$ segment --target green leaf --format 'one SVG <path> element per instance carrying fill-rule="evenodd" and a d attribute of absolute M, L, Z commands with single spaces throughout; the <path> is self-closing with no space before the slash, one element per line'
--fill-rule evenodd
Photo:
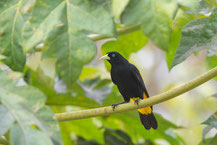
<path fill-rule="evenodd" d="M 82 66 L 90 62 L 96 54 L 96 47 L 94 43 L 86 35 L 92 33 L 102 34 L 108 36 L 115 36 L 115 26 L 112 17 L 110 13 L 110 1 L 102 1 L 94 0 L 86 2 L 85 0 L 72 1 L 68 0 L 64 1 L 62 0 L 58 0 L 54 2 L 50 0 L 45 0 L 43 1 L 37 1 L 32 11 L 31 18 L 26 25 L 25 29 L 24 42 L 25 50 L 27 51 L 31 50 L 39 44 L 44 42 L 44 46 L 43 48 L 45 52 L 44 57 L 57 57 L 56 69 L 58 74 L 64 81 L 67 85 L 69 87 L 77 80 L 81 72 Z"/>
<path fill-rule="evenodd" d="M 106 128 L 105 127 L 104 135 L 104 139 L 105 145 L 134 145 L 131 139 L 128 134 L 124 132 L 121 130 L 114 130 Z"/>
<path fill-rule="evenodd" d="M 48 107 L 45 106 L 45 107 L 40 108 L 36 113 L 36 115 L 44 125 L 45 128 L 54 145 L 61 145 L 62 142 L 61 139 L 60 129 L 58 125 L 58 121 L 53 119 L 54 114 L 52 110 Z"/>
<path fill-rule="evenodd" d="M 10 113 L 16 121 L 16 125 L 11 126 L 11 139 L 12 145 L 28 145 L 30 144 L 37 145 L 41 144 L 41 140 L 38 138 L 41 138 L 48 142 L 46 143 L 49 145 L 53 145 L 54 142 L 56 145 L 61 144 L 61 140 L 58 127 L 57 122 L 52 120 L 53 113 L 47 109 L 43 108 L 46 99 L 44 95 L 38 90 L 30 86 L 26 85 L 17 87 L 17 80 L 13 80 L 13 79 L 9 77 L 8 73 L 0 70 L 0 100 L 3 106 L 7 109 L 5 113 Z M 32 126 L 36 126 L 41 130 L 36 130 L 30 127 Z M 1 122 L 5 125 L 8 120 L 6 119 Z M 52 124 L 52 130 L 50 127 Z M 49 127 L 48 123 L 49 121 Z M 37 139 L 38 140 L 32 140 Z"/>
<path fill-rule="evenodd" d="M 189 23 L 182 29 L 181 40 L 181 41 L 177 50 L 171 66 L 171 68 L 185 60 L 186 58 L 195 52 L 201 49 L 201 48 L 204 44 L 206 40 L 201 36 L 202 31 L 201 31 L 205 25 L 208 20 L 207 18 L 201 18 L 203 19 L 198 19 L 193 21 Z"/>
<path fill-rule="evenodd" d="M 2 61 L 12 69 L 16 71 L 22 71 L 24 67 L 25 63 L 25 55 L 23 52 L 21 44 L 21 38 L 22 28 L 24 24 L 24 21 L 22 9 L 23 6 L 26 2 L 26 0 L 15 0 L 11 1 L 4 1 L 4 3 L 0 3 L 0 18 L 1 16 L 0 23 L 0 53 L 7 57 Z"/>
<path fill-rule="evenodd" d="M 217 133 L 214 137 L 205 139 L 206 140 L 202 140 L 199 144 L 200 145 L 215 145 L 217 141 Z"/>
<path fill-rule="evenodd" d="M 72 105 L 84 107 L 91 108 L 99 107 L 99 104 L 92 98 L 87 97 L 84 92 L 82 88 L 79 84 L 75 83 L 74 83 L 72 87 L 74 89 L 69 90 L 67 93 L 63 93 L 59 94 L 55 92 L 57 91 L 51 89 L 46 91 L 45 94 L 49 94 L 46 104 L 53 105 Z"/>
<path fill-rule="evenodd" d="M 4 136 L 1 136 L 0 139 L 0 143 L 4 145 L 8 145 L 9 144 L 7 140 Z"/>
<path fill-rule="evenodd" d="M 202 140 L 204 140 L 207 134 L 208 132 L 209 134 L 209 131 L 214 127 L 210 126 L 205 126 L 207 127 L 203 128 L 202 136 Z"/>
<path fill-rule="evenodd" d="M 170 19 L 166 12 L 158 5 L 156 1 L 146 0 L 131 0 L 130 2 L 124 11 L 121 17 L 121 22 L 126 25 L 132 25 L 141 24 L 142 32 L 148 37 L 159 47 L 164 50 L 168 50 L 171 29 L 170 26 Z"/>
<path fill-rule="evenodd" d="M 134 32 L 120 36 L 119 36 L 118 40 L 115 40 L 109 41 L 104 44 L 103 43 L 102 50 L 103 54 L 106 54 L 107 52 L 116 51 L 120 53 L 127 59 L 128 59 L 131 53 L 134 53 L 141 49 L 147 42 L 147 37 L 144 36 L 141 31 L 136 31 Z"/>
<path fill-rule="evenodd" d="M 45 46 L 49 48 L 46 52 L 45 51 L 44 57 L 51 57 L 55 55 L 57 59 L 56 65 L 56 69 L 58 74 L 61 79 L 63 79 L 67 86 L 70 87 L 78 78 L 81 72 L 83 65 L 91 61 L 96 54 L 96 48 L 92 41 L 84 35 L 80 33 L 81 34 L 75 34 L 78 36 L 69 35 L 66 33 L 62 33 L 61 29 L 60 31 L 54 34 L 53 36 L 54 36 L 62 42 L 67 42 L 65 43 L 60 43 L 57 41 L 52 41 L 50 37 L 45 43 Z M 71 36 L 70 38 L 67 36 Z"/>
<path fill-rule="evenodd" d="M 112 9 L 114 17 L 115 17 L 118 21 L 123 11 L 129 2 L 129 0 L 112 0 Z"/>
<path fill-rule="evenodd" d="M 209 9 L 213 6 L 209 5 L 208 0 L 202 0 L 199 2 L 199 6 L 197 10 L 199 12 L 197 13 L 201 13 L 208 14 L 209 13 L 211 9 Z"/>
<path fill-rule="evenodd" d="M 217 35 L 217 7 L 213 12 L 211 16 L 208 18 L 204 18 L 195 20 L 189 23 L 183 28 L 181 37 L 181 41 L 179 46 L 177 50 L 171 67 L 173 67 L 178 64 L 184 61 L 187 57 L 196 52 L 199 50 L 209 48 L 207 49 L 211 49 L 215 48 L 217 40 L 216 33 Z"/>
<path fill-rule="evenodd" d="M 116 103 L 119 102 L 123 102 L 123 98 L 118 90 L 117 86 L 114 85 L 112 88 L 112 92 L 111 93 L 107 98 L 103 100 L 103 106 L 111 106 L 111 105 Z"/>
<path fill-rule="evenodd" d="M 209 49 L 208 52 L 208 56 L 213 56 L 213 55 L 217 56 L 217 47 L 213 47 Z"/>
<path fill-rule="evenodd" d="M 217 66 L 217 62 L 216 59 L 217 61 L 217 56 L 207 56 L 205 60 L 205 63 L 208 70 L 209 70 Z M 215 77 L 215 80 L 217 80 L 217 77 Z"/>
<path fill-rule="evenodd" d="M 0 105 L 0 136 L 3 136 L 8 130 L 13 123 L 15 119 L 14 118 L 9 111 L 4 105 Z"/>
<path fill-rule="evenodd" d="M 81 76 L 80 74 L 79 80 L 83 81 L 84 80 L 88 79 L 92 79 L 98 76 L 99 76 L 100 72 L 99 69 L 98 69 L 94 67 L 87 66 L 83 68 L 82 71 Z"/>
<path fill-rule="evenodd" d="M 71 105 L 80 106 L 84 107 L 91 108 L 99 107 L 99 104 L 94 100 L 90 98 L 86 97 L 82 89 L 77 83 L 73 84 L 73 89 L 66 93 L 60 94 L 58 94 L 54 91 L 56 90 L 50 90 L 44 93 L 46 94 L 50 94 L 47 98 L 46 104 L 51 105 Z"/>
<path fill-rule="evenodd" d="M 78 136 L 77 140 L 76 141 L 76 145 L 100 145 L 97 141 L 93 140 L 86 140 L 82 137 Z"/>
<path fill-rule="evenodd" d="M 36 1 L 32 11 L 30 20 L 26 24 L 24 29 L 25 33 L 24 34 L 24 38 L 25 50 L 29 50 L 33 49 L 36 45 L 41 43 L 45 40 L 51 35 L 52 35 L 53 29 L 57 29 L 62 27 L 66 27 L 63 33 L 68 33 L 73 35 L 77 35 L 73 32 L 87 31 L 93 33 L 101 34 L 109 36 L 114 36 L 115 28 L 110 11 L 110 1 L 101 1 L 93 0 L 86 3 L 84 0 L 71 1 L 69 0 L 64 1 L 62 0 L 57 0 L 54 2 L 50 0 L 46 0 L 42 1 Z M 64 43 L 57 39 L 55 39 L 62 43 Z M 40 11 L 40 13 L 37 12 Z"/>
<path fill-rule="evenodd" d="M 110 86 L 111 81 L 107 80 L 102 80 L 98 77 L 99 78 L 85 80 L 84 82 L 80 82 L 79 84 L 82 88 L 84 92 L 87 97 L 92 99 L 96 101 L 97 102 L 101 105 L 103 100 L 104 100 L 108 97 L 107 96 L 111 94 L 112 90 Z"/>
<path fill-rule="evenodd" d="M 178 14 L 177 14 L 176 18 L 173 23 L 173 28 L 171 33 L 171 37 L 169 45 L 169 49 L 167 53 L 166 51 L 166 58 L 168 67 L 169 69 L 172 64 L 172 62 L 176 53 L 176 51 L 179 45 L 181 38 L 181 31 L 184 26 L 185 25 L 189 22 L 193 20 L 194 18 L 194 16 L 190 15 L 185 15 L 183 11 L 179 10 Z"/>
<path fill-rule="evenodd" d="M 94 140 L 100 143 L 101 145 L 103 142 L 103 130 L 99 128 L 99 126 L 100 122 L 95 118 L 90 118 L 88 119 L 76 120 L 65 122 L 60 122 L 61 133 L 63 136 L 64 145 L 72 145 L 72 141 L 76 141 L 76 136 L 80 136 L 86 139 L 87 140 Z M 55 112 L 57 113 L 69 111 L 72 111 L 76 108 L 70 107 L 59 107 L 59 106 L 54 108 Z"/>
<path fill-rule="evenodd" d="M 215 113 L 208 118 L 207 120 L 202 123 L 203 124 L 205 124 L 213 127 L 217 129 L 217 112 Z"/>
<path fill-rule="evenodd" d="M 14 124 L 11 128 L 10 136 L 11 140 L 11 145 L 53 145 L 53 144 L 49 138 L 47 138 L 46 134 L 37 130 L 30 128 L 24 128 L 20 126 L 19 126 L 16 124 Z"/>
<path fill-rule="evenodd" d="M 214 94 L 211 96 L 217 98 L 217 93 L 215 94 Z"/>
<path fill-rule="evenodd" d="M 74 133 L 78 136 L 81 136 L 88 140 L 95 140 L 99 142 L 102 142 L 103 137 L 102 130 L 99 129 L 94 123 L 93 119 L 86 119 L 82 120 L 75 120 L 71 122 L 60 123 L 60 127 L 62 128 L 66 127 L 68 128 L 68 132 L 69 134 Z"/>
<path fill-rule="evenodd" d="M 105 117 L 101 120 L 103 124 L 103 126 L 114 129 L 124 129 L 125 132 L 129 134 L 131 138 L 137 139 L 142 138 L 147 140 L 148 139 L 152 140 L 152 141 L 156 139 L 165 139 L 172 144 L 175 143 L 175 144 L 180 143 L 180 145 L 183 141 L 178 135 L 174 133 L 172 135 L 171 131 L 167 131 L 170 129 L 177 129 L 181 127 L 177 126 L 164 118 L 157 114 L 155 114 L 155 116 L 158 122 L 159 126 L 160 127 L 156 130 L 150 129 L 152 130 L 147 131 L 141 123 L 137 111 L 130 111 L 132 112 L 128 112 L 120 114 L 114 115 L 107 117 Z"/>
<path fill-rule="evenodd" d="M 183 7 L 185 7 L 189 10 L 195 12 L 197 9 L 199 5 L 199 1 L 197 0 L 190 0 L 192 1 L 186 0 L 180 0 L 176 1 L 179 2 L 177 3 Z"/>

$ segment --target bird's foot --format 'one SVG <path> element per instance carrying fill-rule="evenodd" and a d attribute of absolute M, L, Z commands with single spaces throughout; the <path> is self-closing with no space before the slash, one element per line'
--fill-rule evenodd
<path fill-rule="evenodd" d="M 115 108 L 120 104 L 118 103 L 116 104 L 112 104 L 112 108 L 114 112 Z"/>
<path fill-rule="evenodd" d="M 137 105 L 139 105 L 139 103 L 142 99 L 141 98 L 136 100 L 133 102 Z"/>
<path fill-rule="evenodd" d="M 113 112 L 117 106 L 123 104 L 127 102 L 120 102 L 122 103 L 112 104 L 112 106 Z"/>

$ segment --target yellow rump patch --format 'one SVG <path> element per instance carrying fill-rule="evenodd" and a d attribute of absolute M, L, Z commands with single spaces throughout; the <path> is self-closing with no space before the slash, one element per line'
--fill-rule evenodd
<path fill-rule="evenodd" d="M 143 114 L 147 115 L 152 113 L 152 111 L 151 107 L 145 107 L 137 110 L 142 114 Z M 134 97 L 136 98 L 131 98 L 132 103 L 133 102 L 138 99 L 140 98 L 138 97 Z M 145 99 L 146 98 L 148 97 L 144 94 L 146 93 L 143 93 Z"/>
<path fill-rule="evenodd" d="M 145 107 L 137 110 L 142 114 L 143 114 L 147 115 L 152 113 L 152 111 L 151 107 Z"/>
<path fill-rule="evenodd" d="M 143 96 L 143 98 L 146 99 L 147 97 L 144 91 Z"/>

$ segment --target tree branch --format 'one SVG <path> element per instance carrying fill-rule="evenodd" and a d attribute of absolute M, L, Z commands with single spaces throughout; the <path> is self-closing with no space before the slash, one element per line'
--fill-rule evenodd
<path fill-rule="evenodd" d="M 149 106 L 163 102 L 173 98 L 186 92 L 200 85 L 217 76 L 217 67 L 216 67 L 190 81 L 179 86 L 175 88 L 163 93 L 144 100 L 140 101 L 139 106 L 135 105 L 134 103 L 130 103 L 124 104 L 119 106 L 113 111 L 111 106 L 99 108 L 92 109 L 79 111 L 69 112 L 56 114 L 56 115 L 53 117 L 59 121 L 64 121 L 75 120 L 93 117 L 99 116 L 103 116 L 112 114 L 124 112 L 133 110 L 144 107 Z"/>
<path fill-rule="evenodd" d="M 118 29 L 117 30 L 118 35 L 123 35 L 124 34 L 131 33 L 131 32 L 139 30 L 141 26 L 139 25 L 134 25 L 136 26 L 125 27 Z M 96 41 L 109 38 L 114 38 L 112 37 L 105 36 L 103 35 L 93 35 L 95 36 L 90 36 L 90 38 L 94 41 Z"/>

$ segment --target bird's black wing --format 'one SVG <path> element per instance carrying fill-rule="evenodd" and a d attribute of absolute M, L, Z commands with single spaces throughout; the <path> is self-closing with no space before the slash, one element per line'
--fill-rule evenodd
<path fill-rule="evenodd" d="M 111 78 L 113 83 L 116 84 L 116 79 L 115 78 L 114 71 L 112 69 L 110 73 L 111 74 Z"/>
<path fill-rule="evenodd" d="M 148 93 L 142 78 L 139 71 L 136 67 L 137 66 L 135 66 L 132 64 L 130 64 L 130 67 L 131 73 L 134 79 L 135 79 L 138 84 L 142 89 L 145 93 L 147 97 L 149 97 Z"/>

